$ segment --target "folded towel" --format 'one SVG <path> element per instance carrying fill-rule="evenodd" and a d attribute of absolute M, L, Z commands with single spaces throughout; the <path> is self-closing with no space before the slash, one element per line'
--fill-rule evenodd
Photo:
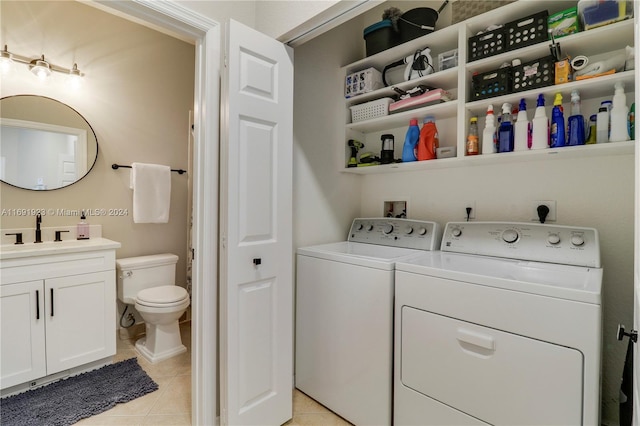
<path fill-rule="evenodd" d="M 130 188 L 133 189 L 133 215 L 134 223 L 167 223 L 169 218 L 171 187 L 171 170 L 169 166 L 140 163 L 132 163 L 132 168 L 130 182 Z"/>

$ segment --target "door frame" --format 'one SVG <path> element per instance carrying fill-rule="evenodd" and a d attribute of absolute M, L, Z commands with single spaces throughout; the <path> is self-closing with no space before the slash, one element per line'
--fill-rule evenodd
<path fill-rule="evenodd" d="M 195 42 L 194 123 L 193 176 L 193 247 L 195 251 L 192 272 L 192 349 L 191 353 L 192 409 L 192 424 L 217 425 L 217 361 L 216 344 L 218 337 L 217 329 L 218 235 L 218 198 L 220 85 L 219 81 L 221 60 L 221 24 L 184 7 L 177 2 L 146 0 L 92 0 L 97 7 L 167 33 L 186 41 Z"/>

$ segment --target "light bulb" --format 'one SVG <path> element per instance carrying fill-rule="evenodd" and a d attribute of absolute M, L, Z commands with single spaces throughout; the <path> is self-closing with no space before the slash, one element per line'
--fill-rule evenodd
<path fill-rule="evenodd" d="M 0 72 L 4 75 L 8 74 L 12 69 L 13 68 L 13 64 L 12 55 L 7 51 L 7 47 L 6 44 L 4 50 L 0 51 Z"/>
<path fill-rule="evenodd" d="M 31 69 L 29 70 L 35 75 L 42 81 L 46 80 L 51 74 L 51 69 L 49 63 L 44 60 L 44 54 L 41 59 L 32 61 L 30 65 Z"/>
<path fill-rule="evenodd" d="M 81 72 L 77 69 L 77 64 L 74 64 L 72 69 L 70 71 L 68 76 L 66 80 L 66 84 L 73 90 L 77 90 L 81 87 L 82 83 L 82 76 Z"/>

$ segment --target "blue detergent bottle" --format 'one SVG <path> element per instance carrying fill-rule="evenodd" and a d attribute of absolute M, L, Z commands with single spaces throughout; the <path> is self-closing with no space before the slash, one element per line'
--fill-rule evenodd
<path fill-rule="evenodd" d="M 556 93 L 552 112 L 550 138 L 550 144 L 551 148 L 564 147 L 566 143 L 564 118 L 562 104 L 562 93 Z"/>
<path fill-rule="evenodd" d="M 498 152 L 512 152 L 514 149 L 514 134 L 513 121 L 511 111 L 512 105 L 509 103 L 504 103 L 502 106 L 502 114 L 498 132 Z"/>
<path fill-rule="evenodd" d="M 417 161 L 417 145 L 419 141 L 420 135 L 420 129 L 418 125 L 418 120 L 414 118 L 410 120 L 410 124 L 408 130 L 407 130 L 403 147 L 402 158 L 402 162 L 408 162 Z"/>

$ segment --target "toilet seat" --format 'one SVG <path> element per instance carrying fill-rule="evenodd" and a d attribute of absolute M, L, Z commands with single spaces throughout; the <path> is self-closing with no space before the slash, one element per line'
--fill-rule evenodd
<path fill-rule="evenodd" d="M 155 287 L 142 290 L 136 295 L 136 304 L 148 307 L 153 307 L 164 308 L 183 304 L 190 299 L 187 292 L 183 287 L 172 285 L 168 285 L 166 286 Z"/>

